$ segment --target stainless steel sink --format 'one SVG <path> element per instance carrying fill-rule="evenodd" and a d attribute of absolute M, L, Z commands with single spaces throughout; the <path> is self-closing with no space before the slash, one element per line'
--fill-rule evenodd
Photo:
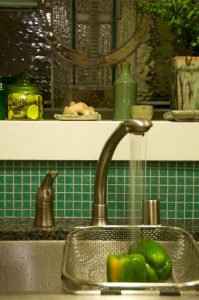
<path fill-rule="evenodd" d="M 61 269 L 63 253 L 64 241 L 49 240 L 45 241 L 0 241 L 0 295 L 11 294 L 63 294 L 64 292 L 62 286 L 61 273 Z"/>
<path fill-rule="evenodd" d="M 65 241 L 47 240 L 43 241 L 0 241 L 0 298 L 10 295 L 18 295 L 22 298 L 22 295 L 35 294 L 35 295 L 42 294 L 48 294 L 61 295 L 65 294 L 62 285 L 61 275 L 62 271 L 62 264 L 63 252 Z"/>

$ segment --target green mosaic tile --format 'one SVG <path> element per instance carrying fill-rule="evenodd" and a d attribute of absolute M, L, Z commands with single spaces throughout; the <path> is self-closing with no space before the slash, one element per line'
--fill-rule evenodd
<path fill-rule="evenodd" d="M 167 212 L 167 210 L 163 211 L 161 211 L 160 214 L 160 218 L 165 219 L 169 218 L 168 217 Z"/>
<path fill-rule="evenodd" d="M 66 193 L 65 197 L 67 201 L 73 201 L 73 194 L 71 193 Z"/>
<path fill-rule="evenodd" d="M 194 211 L 193 213 L 193 217 L 194 219 L 198 219 L 199 217 L 199 211 Z"/>
<path fill-rule="evenodd" d="M 60 190 L 58 191 L 60 192 L 55 195 L 56 197 L 54 198 L 58 199 L 56 200 L 60 202 L 64 201 L 65 197 L 65 195 L 63 192 L 62 194 Z"/>
<path fill-rule="evenodd" d="M 80 202 L 74 202 L 74 205 L 73 206 L 75 210 L 81 210 L 82 206 L 82 203 Z"/>
<path fill-rule="evenodd" d="M 62 202 L 58 202 L 57 201 L 56 206 L 58 210 L 60 209 L 64 209 L 64 203 Z"/>
<path fill-rule="evenodd" d="M 82 181 L 82 185 L 83 183 L 86 187 L 86 185 L 90 185 L 91 180 L 90 176 L 85 175 L 87 176 L 83 175 Z"/>
<path fill-rule="evenodd" d="M 67 183 L 65 184 L 72 185 L 74 182 L 74 178 L 72 176 L 71 174 L 71 176 L 67 176 L 65 182 Z"/>
<path fill-rule="evenodd" d="M 26 218 L 30 218 L 31 217 L 31 213 L 30 210 L 28 210 L 24 209 L 23 212 L 23 217 Z"/>
<path fill-rule="evenodd" d="M 85 201 L 90 201 L 92 197 L 91 197 L 90 193 L 82 193 L 82 200 Z"/>
<path fill-rule="evenodd" d="M 186 201 L 189 202 L 193 201 L 193 194 L 186 194 Z"/>
<path fill-rule="evenodd" d="M 30 209 L 31 205 L 30 202 L 28 202 L 24 201 L 23 204 L 23 206 L 24 210 L 29 209 Z"/>
<path fill-rule="evenodd" d="M 5 200 L 8 201 L 13 200 L 13 193 L 6 192 L 5 196 Z"/>
<path fill-rule="evenodd" d="M 13 197 L 14 199 L 12 200 L 17 201 L 22 201 L 22 194 L 20 193 L 14 193 Z"/>
<path fill-rule="evenodd" d="M 83 186 L 82 184 L 82 193 L 87 194 L 85 193 L 90 193 L 91 189 L 90 185 L 88 185 L 84 184 Z"/>
<path fill-rule="evenodd" d="M 162 210 L 166 210 L 167 208 L 167 203 L 160 201 L 160 208 L 161 212 Z"/>
<path fill-rule="evenodd" d="M 177 213 L 177 218 L 180 219 L 184 219 L 185 215 L 184 217 L 184 210 L 180 211 L 182 210 L 179 210 L 175 213 Z"/>
<path fill-rule="evenodd" d="M 171 219 L 175 219 L 176 215 L 175 211 L 168 211 L 168 218 Z"/>
<path fill-rule="evenodd" d="M 22 217 L 23 215 L 23 214 L 22 210 L 16 210 L 14 211 L 14 215 L 17 219 L 17 217 Z"/>
<path fill-rule="evenodd" d="M 77 219 L 78 218 L 82 217 L 81 212 L 81 210 L 79 208 L 78 210 L 74 210 L 74 215 Z"/>
<path fill-rule="evenodd" d="M 4 184 L 5 179 L 4 175 L 0 175 L 0 186 L 3 186 Z"/>
<path fill-rule="evenodd" d="M 0 178 L 0 199 L 2 198 L 0 209 L 0 217 L 9 216 L 18 217 L 22 216 L 35 217 L 34 206 L 30 203 L 35 203 L 36 192 L 43 178 L 49 170 L 58 170 L 60 174 L 54 184 L 55 198 L 55 215 L 58 217 L 88 217 L 90 213 L 90 206 L 92 206 L 96 166 L 96 162 L 64 162 L 48 161 L 33 162 L 24 161 L 11 162 L 6 161 L 1 163 Z M 139 185 L 135 186 L 134 190 L 131 189 L 131 174 L 128 162 L 111 162 L 111 167 L 109 171 L 107 191 L 107 195 L 109 210 L 109 215 L 115 218 L 128 216 L 131 209 L 131 192 L 140 197 L 140 193 L 146 193 L 145 198 L 159 198 L 161 202 L 161 216 L 175 218 L 190 217 L 198 217 L 199 207 L 199 162 L 147 162 L 147 177 L 141 180 L 138 178 Z M 141 176 L 145 176 L 143 171 Z"/>
<path fill-rule="evenodd" d="M 193 170 L 194 169 L 186 169 L 186 177 L 192 177 L 194 175 Z"/>
<path fill-rule="evenodd" d="M 198 211 L 199 213 L 199 202 L 197 203 L 194 202 L 194 209 L 193 207 L 194 211 Z"/>
<path fill-rule="evenodd" d="M 175 203 L 168 203 L 168 210 L 171 211 L 175 211 Z"/>
<path fill-rule="evenodd" d="M 193 185 L 194 179 L 193 181 L 193 177 L 186 177 L 185 180 L 185 184 L 188 185 Z"/>
<path fill-rule="evenodd" d="M 151 193 L 154 194 L 158 193 L 158 187 L 156 186 L 151 186 Z"/>
<path fill-rule="evenodd" d="M 55 186 L 57 185 L 54 186 L 54 191 L 56 191 L 60 193 L 64 193 L 65 191 L 65 187 L 62 183 L 62 185 L 58 184 L 60 185 Z"/>
<path fill-rule="evenodd" d="M 57 184 L 64 184 L 65 179 L 64 174 L 62 176 L 59 172 L 57 179 L 56 177 L 55 182 L 57 182 Z"/>
<path fill-rule="evenodd" d="M 199 185 L 199 177 L 194 177 L 194 181 L 193 184 L 195 185 Z"/>
<path fill-rule="evenodd" d="M 28 185 L 30 188 L 30 185 L 32 182 L 31 176 L 30 175 L 26 175 L 24 176 L 23 177 L 23 185 Z"/>
<path fill-rule="evenodd" d="M 4 202 L 0 202 L 0 210 L 4 209 L 5 207 L 5 206 Z"/>
<path fill-rule="evenodd" d="M 88 202 L 84 202 L 86 201 L 82 202 L 82 209 L 87 210 L 91 209 L 90 208 L 90 203 Z"/>
<path fill-rule="evenodd" d="M 191 186 L 187 185 L 186 187 L 185 185 L 185 190 L 186 194 L 191 194 L 192 195 L 193 194 L 193 190 L 194 190 L 193 186 Z"/>
<path fill-rule="evenodd" d="M 185 195 L 183 194 L 177 194 L 175 198 L 176 203 L 177 202 L 181 202 L 185 201 Z"/>
<path fill-rule="evenodd" d="M 108 191 L 107 197 L 109 202 L 114 202 L 116 198 L 116 197 L 115 193 L 109 193 Z"/>
<path fill-rule="evenodd" d="M 152 177 L 151 180 L 151 185 L 158 185 L 159 183 L 159 178 L 157 177 Z"/>
<path fill-rule="evenodd" d="M 6 195 L 10 193 L 13 193 L 13 185 L 9 185 L 11 184 L 7 185 L 6 186 Z"/>
<path fill-rule="evenodd" d="M 10 185 L 9 184 L 13 185 L 14 178 L 12 177 L 14 176 L 9 175 L 7 176 L 6 177 L 6 185 Z"/>
<path fill-rule="evenodd" d="M 170 185 L 168 187 L 168 193 L 175 193 L 176 189 L 176 188 L 175 184 L 174 186 Z"/>
<path fill-rule="evenodd" d="M 6 209 L 5 216 L 6 217 L 14 217 L 14 211 L 9 209 Z"/>
<path fill-rule="evenodd" d="M 185 187 L 183 186 L 178 185 L 176 188 L 177 188 L 177 193 L 180 194 L 184 194 Z"/>
<path fill-rule="evenodd" d="M 168 194 L 167 199 L 168 204 L 170 202 L 175 202 L 175 200 L 176 198 L 174 194 Z"/>
<path fill-rule="evenodd" d="M 3 169 L 4 167 L 4 161 L 0 160 L 0 168 Z"/>
<path fill-rule="evenodd" d="M 171 177 L 168 178 L 168 184 L 171 185 L 176 185 L 177 184 L 176 179 L 176 177 L 172 177 L 174 176 L 172 174 Z"/>
<path fill-rule="evenodd" d="M 194 194 L 199 194 L 199 186 L 194 186 Z"/>
<path fill-rule="evenodd" d="M 64 210 L 58 210 L 56 211 L 56 217 L 60 218 L 59 217 L 62 218 L 65 217 L 65 213 Z M 70 216 L 72 217 L 72 213 L 71 214 Z M 69 211 L 67 212 L 69 214 Z M 72 212 L 72 211 L 71 211 Z"/>
<path fill-rule="evenodd" d="M 183 211 L 184 209 L 184 204 L 185 206 L 184 202 L 182 203 L 177 203 L 177 211 Z"/>
<path fill-rule="evenodd" d="M 16 185 L 15 183 L 14 188 L 14 193 L 22 193 L 22 185 L 18 185 L 20 184 Z"/>
<path fill-rule="evenodd" d="M 185 218 L 190 219 L 193 217 L 192 212 L 193 211 L 185 211 Z"/>
<path fill-rule="evenodd" d="M 79 193 L 75 193 L 74 196 L 74 201 L 80 201 L 81 199 L 81 195 L 82 197 L 81 193 L 77 192 Z"/>
<path fill-rule="evenodd" d="M 90 216 L 90 212 L 86 210 L 82 210 L 82 218 L 89 218 Z"/>
<path fill-rule="evenodd" d="M 116 185 L 109 184 L 109 193 L 114 193 L 116 189 Z"/>

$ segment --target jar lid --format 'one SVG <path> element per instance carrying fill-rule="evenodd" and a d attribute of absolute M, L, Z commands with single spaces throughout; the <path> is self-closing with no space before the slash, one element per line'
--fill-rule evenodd
<path fill-rule="evenodd" d="M 23 73 L 19 75 L 18 74 L 15 84 L 10 84 L 9 86 L 9 90 L 10 92 L 25 93 L 39 92 L 40 90 L 38 85 L 36 84 L 34 84 L 34 79 L 31 75 Z"/>

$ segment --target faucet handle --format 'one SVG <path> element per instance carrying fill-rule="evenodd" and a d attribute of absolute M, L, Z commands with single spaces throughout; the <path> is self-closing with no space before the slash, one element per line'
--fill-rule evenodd
<path fill-rule="evenodd" d="M 54 172 L 50 173 L 47 173 L 41 184 L 41 185 L 38 190 L 36 196 L 36 206 L 35 219 L 34 226 L 43 228 L 48 227 L 53 227 L 55 223 L 54 220 L 53 202 L 54 198 L 53 183 L 55 178 L 57 177 L 58 173 Z"/>
<path fill-rule="evenodd" d="M 44 201 L 49 202 L 47 201 L 52 201 L 54 200 L 54 196 L 53 183 L 55 178 L 57 177 L 58 173 L 54 172 L 50 172 L 52 173 L 47 173 L 42 182 L 37 192 L 36 196 L 36 200 L 41 202 Z"/>

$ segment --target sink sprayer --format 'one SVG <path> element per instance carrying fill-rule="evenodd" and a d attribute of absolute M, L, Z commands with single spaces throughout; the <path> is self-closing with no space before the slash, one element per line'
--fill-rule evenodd
<path fill-rule="evenodd" d="M 144 135 L 152 126 L 152 122 L 148 120 L 142 119 L 131 119 L 133 120 L 128 120 L 121 123 L 120 124 L 108 139 L 103 148 L 98 161 L 96 172 L 94 191 L 94 202 L 93 206 L 91 226 L 99 226 L 108 224 L 107 215 L 107 204 L 106 200 L 107 186 L 107 181 L 108 171 L 109 165 L 113 155 L 116 148 L 119 143 L 127 133 L 132 133 L 136 135 Z"/>

